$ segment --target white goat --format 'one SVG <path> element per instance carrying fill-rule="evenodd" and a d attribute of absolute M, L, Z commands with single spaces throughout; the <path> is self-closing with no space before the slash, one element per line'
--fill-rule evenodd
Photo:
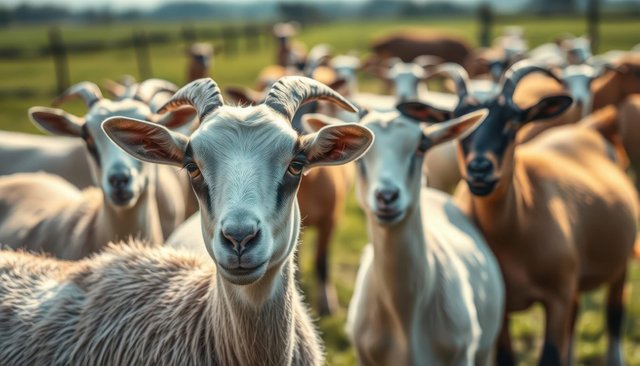
<path fill-rule="evenodd" d="M 171 124 L 189 117 L 193 113 L 187 108 L 172 114 L 163 120 L 158 116 L 153 114 L 147 105 L 158 92 L 173 93 L 178 88 L 167 81 L 156 79 L 149 79 L 139 84 L 121 85 L 119 91 L 113 91 L 117 98 L 116 102 L 103 99 L 99 89 L 94 84 L 82 83 L 71 88 L 61 97 L 56 100 L 56 105 L 79 94 L 92 103 L 95 97 L 101 101 L 90 107 L 85 117 L 76 117 L 58 109 L 35 107 L 30 110 L 30 118 L 40 129 L 62 136 L 41 136 L 22 133 L 0 132 L 0 137 L 5 141 L 0 148 L 0 159 L 11 163 L 0 166 L 0 175 L 35 172 L 45 172 L 61 176 L 70 183 L 80 189 L 92 186 L 101 186 L 107 193 L 113 188 L 109 180 L 109 172 L 102 168 L 109 160 L 114 165 L 123 165 L 118 163 L 119 159 L 131 160 L 111 143 L 95 143 L 103 134 L 99 127 L 99 123 L 110 115 L 139 115 L 166 124 Z M 163 235 L 167 236 L 180 223 L 185 219 L 185 199 L 191 190 L 184 182 L 185 176 L 172 167 L 159 167 L 156 194 Z M 90 135 L 84 135 L 88 128 L 75 129 L 57 128 L 52 123 L 64 123 L 64 118 L 81 123 L 89 120 L 94 126 L 95 139 Z"/>
<path fill-rule="evenodd" d="M 450 196 L 421 186 L 421 167 L 424 154 L 430 147 L 459 136 L 479 123 L 486 115 L 481 112 L 423 129 L 418 122 L 402 116 L 397 112 L 374 112 L 363 117 L 361 124 L 371 129 L 376 135 L 376 140 L 367 154 L 358 163 L 358 199 L 366 214 L 371 243 L 366 249 L 360 267 L 355 291 L 349 309 L 347 331 L 354 343 L 361 364 L 372 365 L 400 364 L 405 365 L 491 365 L 493 348 L 502 320 L 504 292 L 498 264 L 480 233 L 453 203 Z"/>
<path fill-rule="evenodd" d="M 231 365 L 321 365 L 323 360 L 319 337 L 314 331 L 295 284 L 294 254 L 298 239 L 300 216 L 295 197 L 302 172 L 315 166 L 344 164 L 363 155 L 373 140 L 371 131 L 354 124 L 328 127 L 315 134 L 299 137 L 291 127 L 291 118 L 301 104 L 317 98 L 332 100 L 345 108 L 353 108 L 345 99 L 324 85 L 305 78 L 287 77 L 274 84 L 263 105 L 245 108 L 224 106 L 219 87 L 210 79 L 196 80 L 177 92 L 163 110 L 173 109 L 183 104 L 195 105 L 202 124 L 190 138 L 170 131 L 162 126 L 130 118 L 116 117 L 104 122 L 103 129 L 120 146 L 138 159 L 186 167 L 201 207 L 202 235 L 217 270 L 194 257 L 165 248 L 116 247 L 85 261 L 71 264 L 20 253 L 4 252 L 0 259 L 0 364 L 36 364 L 40 363 L 149 365 L 156 364 L 194 365 L 214 364 Z"/>
<path fill-rule="evenodd" d="M 82 193 L 72 184 L 56 176 L 39 173 L 14 174 L 0 179 L 0 242 L 12 247 L 47 252 L 64 259 L 79 259 L 102 248 L 111 241 L 125 239 L 131 236 L 139 237 L 155 244 L 163 241 L 156 199 L 157 168 L 140 162 L 130 157 L 110 141 L 101 129 L 101 123 L 108 117 L 123 115 L 139 118 L 148 118 L 151 113 L 146 103 L 131 99 L 114 102 L 103 98 L 96 84 L 85 82 L 72 87 L 60 98 L 62 100 L 81 95 L 90 109 L 84 120 L 57 109 L 34 107 L 30 109 L 30 118 L 43 128 L 55 133 L 83 138 L 92 157 L 96 181 L 100 181 L 102 189 L 90 188 Z M 160 122 L 168 124 L 184 119 L 183 113 L 171 113 Z M 51 241 L 52 236 L 58 237 L 58 241 Z"/>

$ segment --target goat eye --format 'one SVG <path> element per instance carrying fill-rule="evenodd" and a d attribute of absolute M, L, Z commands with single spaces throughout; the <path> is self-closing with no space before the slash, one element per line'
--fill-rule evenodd
<path fill-rule="evenodd" d="M 198 167 L 195 163 L 188 163 L 185 167 L 188 172 L 188 173 L 192 179 L 199 177 L 201 173 L 200 174 L 200 170 Z"/>
<path fill-rule="evenodd" d="M 289 174 L 296 176 L 301 174 L 305 165 L 304 162 L 297 160 L 293 160 L 290 164 L 287 170 Z"/>

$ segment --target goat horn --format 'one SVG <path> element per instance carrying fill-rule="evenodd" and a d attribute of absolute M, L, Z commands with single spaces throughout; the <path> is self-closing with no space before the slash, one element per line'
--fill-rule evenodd
<path fill-rule="evenodd" d="M 264 104 L 273 110 L 283 115 L 291 122 L 298 108 L 305 103 L 317 100 L 326 100 L 334 103 L 345 110 L 353 112 L 358 112 L 357 108 L 338 93 L 329 87 L 313 79 L 299 76 L 286 76 L 279 79 L 271 88 L 266 96 Z"/>
<path fill-rule="evenodd" d="M 70 87 L 66 90 L 59 96 L 52 101 L 52 105 L 56 107 L 60 105 L 64 102 L 77 97 L 81 98 L 89 108 L 95 103 L 104 98 L 99 88 L 95 83 L 85 81 L 74 85 Z"/>
<path fill-rule="evenodd" d="M 503 74 L 501 82 L 502 86 L 501 93 L 510 104 L 513 105 L 513 96 L 518 83 L 527 75 L 534 72 L 540 72 L 552 78 L 562 85 L 561 80 L 549 70 L 542 66 L 534 64 L 531 60 L 524 60 L 517 62 L 513 65 Z"/>
<path fill-rule="evenodd" d="M 468 93 L 468 89 L 467 84 L 469 77 L 467 72 L 461 65 L 454 63 L 444 63 L 439 65 L 434 68 L 433 72 L 428 75 L 429 78 L 435 75 L 444 74 L 450 77 L 454 81 L 456 90 L 460 101 L 467 97 Z"/>
<path fill-rule="evenodd" d="M 218 108 L 224 105 L 223 97 L 219 88 L 215 81 L 210 78 L 201 78 L 193 81 L 183 87 L 174 94 L 172 98 L 163 105 L 156 113 L 160 113 L 169 112 L 178 108 L 183 105 L 192 105 L 196 110 L 201 123 L 211 113 Z"/>
<path fill-rule="evenodd" d="M 140 83 L 135 94 L 133 98 L 145 103 L 149 103 L 153 97 L 157 94 L 161 92 L 168 92 L 172 94 L 176 92 L 179 88 L 174 84 L 166 80 L 153 78 L 144 81 Z"/>

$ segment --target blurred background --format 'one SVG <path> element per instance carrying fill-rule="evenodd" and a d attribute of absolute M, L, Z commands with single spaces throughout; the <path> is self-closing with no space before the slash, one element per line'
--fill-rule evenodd
<path fill-rule="evenodd" d="M 280 21 L 296 21 L 299 25 L 295 39 L 310 49 L 321 42 L 330 45 L 334 54 L 352 53 L 366 60 L 373 40 L 396 30 L 411 29 L 417 32 L 442 32 L 462 37 L 475 47 L 488 46 L 510 26 L 519 25 L 530 48 L 571 34 L 591 36 L 594 54 L 615 50 L 628 50 L 640 42 L 640 0 L 527 0 L 389 1 L 385 0 L 357 1 L 303 1 L 291 2 L 244 0 L 224 1 L 103 0 L 87 1 L 65 0 L 1 0 L 0 5 L 0 129 L 39 133 L 27 118 L 27 108 L 37 105 L 49 106 L 53 97 L 70 85 L 87 79 L 101 85 L 105 79 L 120 80 L 123 75 L 131 75 L 139 80 L 154 77 L 167 79 L 179 85 L 187 83 L 191 57 L 188 51 L 194 42 L 205 42 L 212 45 L 212 56 L 208 63 L 208 73 L 223 87 L 234 85 L 254 87 L 260 70 L 276 61 L 277 42 L 273 34 L 273 24 Z M 334 315 L 317 319 L 325 342 L 329 365 L 354 365 L 355 356 L 343 331 L 347 306 L 352 292 L 361 249 L 367 240 L 364 218 L 352 194 L 347 209 L 331 247 L 331 277 L 336 286 L 341 309 Z M 603 310 L 603 291 L 584 296 L 577 331 L 576 351 L 579 365 L 602 365 L 606 344 Z M 640 266 L 635 262 L 630 273 L 627 292 L 628 311 L 624 329 L 626 358 L 630 365 L 640 365 Z M 517 316 L 512 326 L 521 365 L 533 364 L 541 347 L 543 318 L 540 307 Z M 310 229 L 304 233 L 301 257 L 301 284 L 310 303 L 315 301 L 313 269 L 314 231 Z M 358 75 L 360 90 L 379 93 L 384 90 L 382 82 L 372 74 L 363 72 Z M 86 108 L 80 103 L 71 103 L 64 109 L 82 116 Z"/>

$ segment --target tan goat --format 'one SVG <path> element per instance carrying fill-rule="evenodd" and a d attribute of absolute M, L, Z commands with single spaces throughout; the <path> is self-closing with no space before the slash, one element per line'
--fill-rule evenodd
<path fill-rule="evenodd" d="M 629 180 L 615 162 L 613 149 L 600 134 L 589 128 L 571 125 L 551 129 L 526 144 L 515 146 L 515 134 L 522 125 L 530 121 L 552 117 L 564 111 L 571 103 L 571 98 L 564 95 L 547 96 L 527 109 L 518 108 L 513 101 L 513 94 L 519 80 L 531 72 L 549 73 L 544 69 L 522 62 L 513 66 L 503 78 L 500 93 L 496 98 L 475 105 L 464 99 L 453 114 L 462 114 L 480 108 L 488 108 L 490 112 L 486 120 L 459 144 L 459 164 L 466 182 L 461 184 L 456 199 L 475 220 L 499 261 L 506 284 L 506 314 L 525 309 L 535 302 L 541 302 L 546 312 L 545 342 L 540 361 L 540 365 L 565 365 L 570 363 L 573 332 L 580 293 L 604 285 L 609 285 L 607 312 L 609 339 L 607 365 L 622 366 L 621 332 L 623 309 L 623 290 L 628 260 L 636 238 L 637 196 Z M 511 349 L 507 316 L 499 342 L 498 365 L 513 365 L 515 361 Z M 434 112 L 426 104 L 414 103 L 400 107 L 408 115 L 424 119 Z"/>

